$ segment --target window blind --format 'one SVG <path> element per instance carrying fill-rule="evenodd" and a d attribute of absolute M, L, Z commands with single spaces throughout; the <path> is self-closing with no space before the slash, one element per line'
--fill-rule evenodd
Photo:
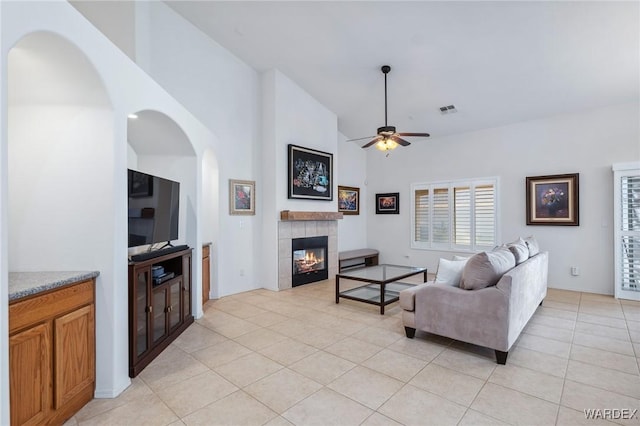
<path fill-rule="evenodd" d="M 472 229 L 471 220 L 471 188 L 467 186 L 468 187 L 454 187 L 454 238 L 455 236 L 454 243 L 457 245 L 462 245 L 471 246 L 471 240 Z"/>
<path fill-rule="evenodd" d="M 432 211 L 433 221 L 433 233 L 432 231 L 433 238 L 432 242 L 436 244 L 441 243 L 449 243 L 450 212 L 449 211 L 449 188 L 436 188 L 433 192 L 433 207 Z"/>
<path fill-rule="evenodd" d="M 419 189 L 415 191 L 415 201 L 414 206 L 415 216 L 414 225 L 415 241 L 426 242 L 430 241 L 430 235 L 429 204 L 430 206 L 429 197 L 429 189 Z"/>
<path fill-rule="evenodd" d="M 496 236 L 496 216 L 495 185 L 479 185 L 475 187 L 475 246 L 493 246 L 497 245 Z"/>

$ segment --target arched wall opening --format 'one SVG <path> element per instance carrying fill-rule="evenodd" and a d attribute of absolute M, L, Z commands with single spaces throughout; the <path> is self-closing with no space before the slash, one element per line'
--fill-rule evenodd
<path fill-rule="evenodd" d="M 197 201 L 199 197 L 198 188 L 198 163 L 195 151 L 189 138 L 180 126 L 170 117 L 162 112 L 153 110 L 141 110 L 133 113 L 128 117 L 127 134 L 128 147 L 127 152 L 127 164 L 128 168 L 157 176 L 180 183 L 179 224 L 177 244 L 184 244 L 195 248 L 198 242 L 197 234 L 198 210 Z M 198 269 L 194 260 L 193 265 L 192 288 L 192 305 L 194 315 L 199 316 L 201 309 L 202 282 L 200 277 L 195 273 Z M 157 246 L 143 245 L 129 248 L 129 254 L 150 250 Z M 194 251 L 194 256 L 199 252 Z"/>
<path fill-rule="evenodd" d="M 114 114 L 111 101 L 99 74 L 83 52 L 65 38 L 50 32 L 35 32 L 22 37 L 9 52 L 7 60 L 7 124 L 7 180 L 8 184 L 7 205 L 7 254 L 9 271 L 100 271 L 96 284 L 96 363 L 97 387 L 111 380 L 110 373 L 113 369 L 114 328 L 112 322 L 113 263 L 114 203 L 113 171 L 114 167 Z"/>

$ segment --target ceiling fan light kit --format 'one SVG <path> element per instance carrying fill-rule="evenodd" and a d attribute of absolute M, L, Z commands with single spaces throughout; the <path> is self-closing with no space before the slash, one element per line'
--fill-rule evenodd
<path fill-rule="evenodd" d="M 380 151 L 389 151 L 395 149 L 398 145 L 405 146 L 411 145 L 409 144 L 411 143 L 401 137 L 429 137 L 430 135 L 426 133 L 396 132 L 396 127 L 387 125 L 387 75 L 392 68 L 388 65 L 382 65 L 381 70 L 384 75 L 385 105 L 385 125 L 377 129 L 377 136 L 373 137 L 374 138 L 361 148 L 367 148 L 373 145 Z M 354 141 L 363 139 L 367 139 L 370 137 L 365 137 L 363 138 L 351 139 L 348 141 Z"/>

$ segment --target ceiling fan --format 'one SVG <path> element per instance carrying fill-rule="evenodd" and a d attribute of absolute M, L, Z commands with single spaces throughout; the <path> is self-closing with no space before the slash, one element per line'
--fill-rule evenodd
<path fill-rule="evenodd" d="M 401 137 L 430 137 L 429 133 L 396 132 L 395 126 L 389 126 L 387 123 L 387 75 L 392 68 L 388 65 L 382 65 L 381 70 L 384 75 L 385 87 L 385 126 L 377 128 L 377 136 L 372 136 L 347 140 L 350 141 L 355 141 L 372 138 L 374 138 L 366 144 L 361 147 L 363 148 L 367 148 L 375 144 L 376 148 L 382 151 L 388 151 L 394 149 L 399 145 L 404 146 L 410 145 L 411 143 Z"/>

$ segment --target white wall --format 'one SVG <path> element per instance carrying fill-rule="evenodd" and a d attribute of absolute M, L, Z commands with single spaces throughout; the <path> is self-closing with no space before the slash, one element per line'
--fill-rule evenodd
<path fill-rule="evenodd" d="M 217 136 L 217 143 L 211 144 L 209 150 L 217 163 L 219 172 L 217 193 L 220 213 L 219 218 L 203 216 L 207 220 L 219 220 L 219 224 L 206 224 L 211 231 L 205 240 L 213 242 L 212 265 L 212 293 L 223 296 L 262 287 L 262 273 L 257 274 L 253 252 L 260 229 L 259 211 L 253 216 L 229 216 L 228 211 L 228 179 L 257 180 L 255 156 L 259 146 L 259 85 L 257 72 L 206 36 L 161 2 L 136 3 L 136 52 L 138 64 L 153 78 L 179 101 Z M 257 198 L 262 197 L 260 182 L 257 182 Z"/>
<path fill-rule="evenodd" d="M 340 178 L 338 173 L 337 116 L 330 111 L 278 70 L 271 70 L 263 74 L 262 83 L 262 103 L 264 117 L 262 131 L 264 136 L 261 150 L 263 159 L 262 172 L 262 191 L 264 214 L 262 225 L 262 251 L 260 255 L 263 287 L 275 290 L 278 288 L 278 229 L 279 215 L 281 210 L 304 211 L 337 211 L 337 182 Z M 302 199 L 288 199 L 288 144 L 293 144 L 333 154 L 333 201 L 325 201 Z"/>
<path fill-rule="evenodd" d="M 212 243 L 210 250 L 210 259 L 212 271 L 219 269 L 219 265 L 217 261 L 219 257 L 219 248 L 218 244 L 214 244 L 215 236 L 219 234 L 220 210 L 220 189 L 218 172 L 219 168 L 215 155 L 211 150 L 207 149 L 203 155 L 202 166 L 202 171 L 201 212 L 203 218 L 205 218 L 201 223 L 202 243 Z M 209 298 L 219 298 L 219 286 L 216 280 L 218 275 L 211 277 Z"/>
<path fill-rule="evenodd" d="M 69 2 L 98 28 L 104 33 L 128 56 L 133 59 L 135 58 L 135 21 L 133 11 L 135 7 L 135 2 L 129 1 L 78 1 L 70 0 Z M 118 25 L 113 26 L 114 22 Z"/>
<path fill-rule="evenodd" d="M 381 251 L 381 262 L 424 265 L 435 273 L 439 257 L 450 257 L 453 253 L 410 249 L 410 183 L 492 176 L 500 176 L 500 229 L 502 242 L 510 242 L 521 236 L 534 235 L 539 241 L 542 249 L 550 252 L 549 287 L 607 294 L 613 294 L 613 272 L 612 163 L 640 159 L 640 136 L 638 103 L 607 107 L 575 114 L 558 116 L 453 136 L 417 141 L 408 148 L 398 148 L 388 157 L 375 150 L 369 150 L 367 167 L 370 194 L 400 191 L 400 215 L 376 215 L 373 209 L 369 211 L 367 229 L 369 245 Z M 580 173 L 580 226 L 526 226 L 525 193 L 525 177 L 530 176 L 569 173 Z M 577 278 L 570 275 L 570 266 L 579 266 L 581 273 Z"/>
<path fill-rule="evenodd" d="M 374 205 L 368 192 L 366 176 L 366 164 L 367 152 L 354 142 L 346 142 L 346 137 L 339 132 L 338 139 L 338 185 L 356 187 L 360 188 L 359 215 L 345 215 L 343 220 L 338 221 L 338 251 L 359 249 L 367 247 L 367 239 L 366 235 L 367 231 L 367 214 L 371 206 Z"/>
<path fill-rule="evenodd" d="M 108 258 L 112 238 L 111 219 L 114 203 L 110 177 L 114 168 L 111 141 L 113 137 L 113 118 L 111 110 L 77 106 L 48 105 L 44 106 L 14 106 L 9 109 L 9 246 L 9 270 L 14 271 L 55 270 L 106 270 L 109 266 L 102 261 Z M 88 237 L 93 241 L 89 249 L 86 243 Z"/>
<path fill-rule="evenodd" d="M 0 238 L 0 395 L 4 395 L 0 399 L 0 424 L 9 424 L 10 417 L 9 412 L 9 386 L 8 349 L 8 324 L 8 291 L 4 290 L 8 288 L 8 255 L 8 238 Z M 3 195 L 8 193 L 8 181 L 4 178 L 8 167 L 8 146 L 1 141 L 7 141 L 7 126 L 0 125 L 0 231 L 8 230 L 8 197 Z M 7 78 L 0 78 L 0 114 L 5 115 L 7 111 Z M 0 76 L 7 75 L 8 66 L 3 56 L 0 56 Z M 0 22 L 3 22 L 3 8 L 0 6 Z M 0 115 L 0 124 L 7 123 Z"/>

